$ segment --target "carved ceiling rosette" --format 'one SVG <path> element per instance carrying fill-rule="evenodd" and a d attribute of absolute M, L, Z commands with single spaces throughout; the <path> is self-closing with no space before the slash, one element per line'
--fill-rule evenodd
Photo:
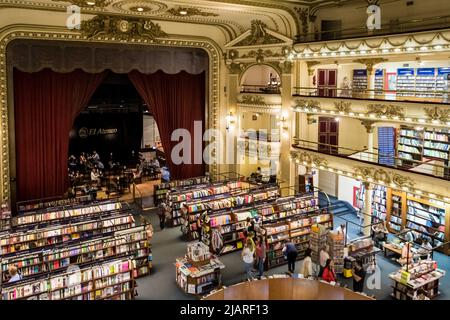
<path fill-rule="evenodd" d="M 138 39 L 156 41 L 160 38 L 167 37 L 167 34 L 161 30 L 160 25 L 153 22 L 147 19 L 141 18 L 136 18 L 126 17 L 128 18 L 104 15 L 98 15 L 89 20 L 82 21 L 81 26 L 81 33 L 89 39 L 99 36 L 104 36 L 113 37 L 120 40 Z"/>
<path fill-rule="evenodd" d="M 388 118 L 395 118 L 404 119 L 405 117 L 403 108 L 399 106 L 391 105 L 375 104 L 371 104 L 367 106 L 367 112 L 370 116 L 370 114 L 374 114 L 379 117 L 385 116 Z"/>
<path fill-rule="evenodd" d="M 209 12 L 202 11 L 202 10 L 198 8 L 188 7 L 180 7 L 176 8 L 172 8 L 166 11 L 168 13 L 174 16 L 180 17 L 201 16 L 219 16 L 218 14 Z"/>
<path fill-rule="evenodd" d="M 335 101 L 334 103 L 335 107 L 338 112 L 343 112 L 348 113 L 352 111 L 351 108 L 351 102 L 341 101 L 337 102 Z"/>
<path fill-rule="evenodd" d="M 450 119 L 450 109 L 441 109 L 441 107 L 435 107 L 433 108 L 424 108 L 424 111 L 430 121 L 440 121 L 445 123 L 449 121 Z"/>

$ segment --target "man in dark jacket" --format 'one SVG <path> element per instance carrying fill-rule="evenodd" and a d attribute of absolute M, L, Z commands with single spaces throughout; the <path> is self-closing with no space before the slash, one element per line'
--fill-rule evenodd
<path fill-rule="evenodd" d="M 283 251 L 284 254 L 288 262 L 288 268 L 289 272 L 293 273 L 295 270 L 295 264 L 298 253 L 297 249 L 294 243 L 290 241 L 287 241 L 284 246 Z"/>

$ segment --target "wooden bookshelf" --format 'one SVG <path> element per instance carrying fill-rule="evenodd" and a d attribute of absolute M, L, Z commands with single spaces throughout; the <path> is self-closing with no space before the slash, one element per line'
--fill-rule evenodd
<path fill-rule="evenodd" d="M 182 180 L 176 180 L 169 182 L 160 184 L 155 186 L 154 193 L 154 202 L 156 206 L 163 201 L 165 201 L 167 192 L 175 188 L 181 187 L 185 187 L 208 183 L 210 182 L 210 178 L 207 176 L 200 176 Z"/>
<path fill-rule="evenodd" d="M 126 300 L 133 299 L 135 294 L 134 264 L 131 259 L 124 259 L 101 263 L 90 267 L 71 270 L 47 277 L 36 277 L 35 279 L 23 280 L 3 285 L 1 296 L 2 300 Z"/>

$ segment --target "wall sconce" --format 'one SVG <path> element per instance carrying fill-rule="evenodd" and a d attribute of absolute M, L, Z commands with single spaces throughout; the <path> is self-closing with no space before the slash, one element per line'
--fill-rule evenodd
<path fill-rule="evenodd" d="M 235 117 L 231 111 L 230 112 L 225 118 L 226 120 L 226 130 L 229 131 L 229 130 L 234 128 L 235 122 Z"/>

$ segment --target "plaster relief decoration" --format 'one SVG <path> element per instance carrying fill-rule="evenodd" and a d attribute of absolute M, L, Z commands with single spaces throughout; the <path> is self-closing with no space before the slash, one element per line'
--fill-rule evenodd
<path fill-rule="evenodd" d="M 275 44 L 284 42 L 280 39 L 267 32 L 267 25 L 260 20 L 251 20 L 251 32 L 250 36 L 237 43 L 236 46 L 249 46 L 267 44 Z"/>
<path fill-rule="evenodd" d="M 424 108 L 424 110 L 428 118 L 431 122 L 442 121 L 440 122 L 447 123 L 450 119 L 450 109 L 441 109 L 441 107 L 436 107 L 432 108 Z"/>
<path fill-rule="evenodd" d="M 307 35 L 309 30 L 308 25 L 309 9 L 307 8 L 303 8 L 295 7 L 296 12 L 297 12 L 301 23 L 302 29 L 302 35 L 305 36 Z"/>
<path fill-rule="evenodd" d="M 239 103 L 253 105 L 264 105 L 266 104 L 264 98 L 264 97 L 256 95 L 243 95 L 240 100 Z"/>
<path fill-rule="evenodd" d="M 161 30 L 160 25 L 154 23 L 148 19 L 127 17 L 127 18 L 113 16 L 99 15 L 87 21 L 82 21 L 81 26 L 82 34 L 89 39 L 99 36 L 105 36 L 114 38 L 118 40 L 127 41 L 132 39 L 145 40 L 150 40 L 150 42 L 155 42 L 158 38 L 167 37 L 167 34 Z"/>
<path fill-rule="evenodd" d="M 383 169 L 379 169 L 372 167 L 366 167 L 358 166 L 354 168 L 354 172 L 357 178 L 372 182 L 376 182 L 381 183 L 388 184 L 392 186 L 403 188 L 409 188 L 413 187 L 415 183 L 411 178 L 392 172 L 387 171 Z"/>
<path fill-rule="evenodd" d="M 318 61 L 306 61 L 308 73 L 309 76 L 313 76 L 314 74 L 314 69 L 311 69 L 315 66 L 320 64 L 320 62 Z"/>
<path fill-rule="evenodd" d="M 311 111 L 316 112 L 320 111 L 320 102 L 315 100 L 308 100 L 300 99 L 296 99 L 295 102 L 296 103 L 294 109 L 311 109 Z"/>
<path fill-rule="evenodd" d="M 343 101 L 337 102 L 335 100 L 334 104 L 337 111 L 341 113 L 348 113 L 352 112 L 351 107 L 351 102 L 347 102 Z"/>
<path fill-rule="evenodd" d="M 209 12 L 202 11 L 201 9 L 189 7 L 179 7 L 177 8 L 172 8 L 168 10 L 167 9 L 167 13 L 171 14 L 171 15 L 180 17 L 201 16 L 219 16 L 218 14 Z"/>
<path fill-rule="evenodd" d="M 72 4 L 72 5 L 76 5 L 83 8 L 87 8 L 98 7 L 102 8 L 107 6 L 111 1 L 112 0 L 51 0 L 54 2 L 68 2 Z"/>
<path fill-rule="evenodd" d="M 255 58 L 255 56 L 258 60 L 258 57 L 263 60 L 265 56 L 266 57 L 281 57 L 282 55 L 281 53 L 277 53 L 269 49 L 265 50 L 259 49 L 257 50 L 251 50 L 246 53 L 247 54 L 242 55 L 242 58 Z"/>
<path fill-rule="evenodd" d="M 400 119 L 404 119 L 404 109 L 399 106 L 390 105 L 376 104 L 371 104 L 367 106 L 367 113 L 369 116 L 372 115 L 382 118 Z"/>
<path fill-rule="evenodd" d="M 319 167 L 322 166 L 328 166 L 328 162 L 326 159 L 322 158 L 310 153 L 306 152 L 294 151 L 290 151 L 291 159 L 292 159 L 298 163 L 302 163 L 305 165 L 310 165 Z"/>

